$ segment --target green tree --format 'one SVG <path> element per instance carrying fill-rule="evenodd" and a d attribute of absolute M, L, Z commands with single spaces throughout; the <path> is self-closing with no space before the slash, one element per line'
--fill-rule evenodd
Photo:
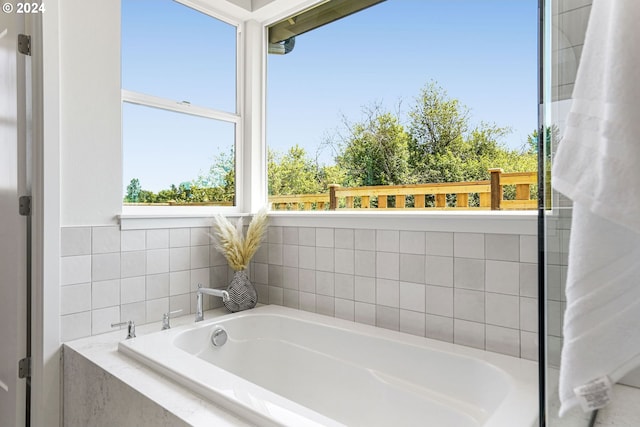
<path fill-rule="evenodd" d="M 140 182 L 138 178 L 133 178 L 127 187 L 127 192 L 124 199 L 124 202 L 132 203 L 136 203 L 140 201 L 140 194 L 142 190 Z"/>
<path fill-rule="evenodd" d="M 382 111 L 379 106 L 375 106 L 363 109 L 365 118 L 361 121 L 354 123 L 345 122 L 347 134 L 339 148 L 339 153 L 336 158 L 337 166 L 344 171 L 346 184 L 350 186 L 386 185 L 402 184 L 407 181 L 409 173 L 409 153 L 408 149 L 409 137 L 400 123 L 397 116 L 389 112 Z"/>
<path fill-rule="evenodd" d="M 270 149 L 268 151 L 268 179 L 269 195 L 301 194 L 318 193 L 321 187 L 318 177 L 318 168 L 315 162 L 309 158 L 303 147 L 296 145 L 283 154 L 277 152 Z"/>

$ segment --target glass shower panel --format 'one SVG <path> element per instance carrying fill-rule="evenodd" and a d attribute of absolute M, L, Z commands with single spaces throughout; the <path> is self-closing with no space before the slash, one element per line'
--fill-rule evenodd
<path fill-rule="evenodd" d="M 579 407 L 559 419 L 558 377 L 563 340 L 563 318 L 566 307 L 565 286 L 567 275 L 569 241 L 573 209 L 571 201 L 550 187 L 554 176 L 549 173 L 557 147 L 561 144 L 571 103 L 571 98 L 593 0 L 544 0 L 543 93 L 544 143 L 540 145 L 544 151 L 546 177 L 544 189 L 546 205 L 545 218 L 545 261 L 546 369 L 546 420 L 541 425 L 556 427 L 591 426 L 593 413 L 585 413 Z M 640 397 L 640 370 L 622 379 L 625 385 L 617 385 L 614 389 L 615 400 L 611 405 L 599 411 L 596 425 L 640 426 L 640 411 L 637 404 Z"/>

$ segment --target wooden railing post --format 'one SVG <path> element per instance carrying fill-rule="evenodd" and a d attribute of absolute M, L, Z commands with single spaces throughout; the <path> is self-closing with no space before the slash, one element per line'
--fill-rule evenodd
<path fill-rule="evenodd" d="M 503 169 L 499 168 L 492 168 L 488 170 L 491 174 L 491 210 L 500 210 L 501 201 L 503 197 L 502 187 L 500 184 L 500 176 L 503 172 Z"/>
<path fill-rule="evenodd" d="M 340 185 L 336 184 L 330 184 L 329 187 L 329 194 L 330 198 L 329 203 L 329 210 L 336 210 L 338 205 L 336 195 L 336 188 L 340 188 Z"/>

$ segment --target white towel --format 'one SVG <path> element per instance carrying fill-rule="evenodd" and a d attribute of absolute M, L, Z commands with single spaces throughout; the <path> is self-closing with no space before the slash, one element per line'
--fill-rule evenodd
<path fill-rule="evenodd" d="M 554 187 L 574 201 L 567 281 L 567 306 L 563 333 L 564 337 L 560 373 L 561 416 L 578 403 L 572 389 L 606 374 L 614 383 L 640 363 L 640 25 L 640 0 L 594 0 L 564 137 L 559 145 L 553 166 L 552 179 Z"/>

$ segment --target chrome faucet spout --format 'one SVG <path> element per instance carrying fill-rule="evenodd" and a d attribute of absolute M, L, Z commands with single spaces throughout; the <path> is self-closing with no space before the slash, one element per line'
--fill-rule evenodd
<path fill-rule="evenodd" d="M 203 294 L 210 295 L 222 298 L 222 302 L 228 302 L 230 298 L 229 293 L 225 290 L 210 288 L 206 288 L 199 284 L 196 294 L 196 308 L 195 321 L 198 322 L 204 320 L 203 307 Z"/>

